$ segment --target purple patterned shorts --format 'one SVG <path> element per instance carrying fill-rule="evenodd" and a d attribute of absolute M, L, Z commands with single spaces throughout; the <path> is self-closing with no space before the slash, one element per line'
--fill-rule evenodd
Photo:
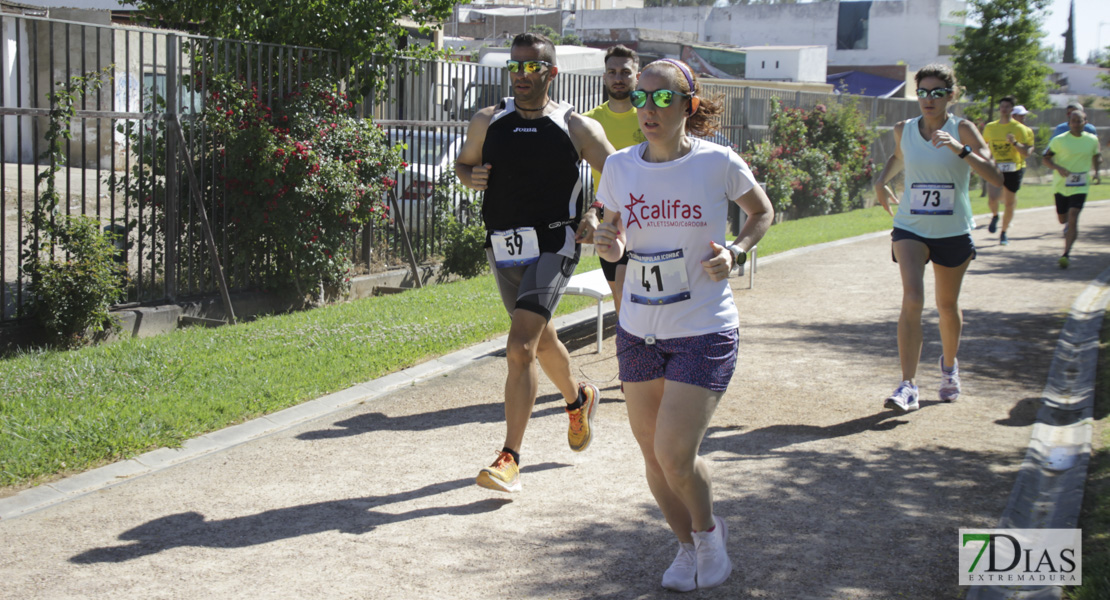
<path fill-rule="evenodd" d="M 646 344 L 644 338 L 633 336 L 618 325 L 616 339 L 620 379 L 625 382 L 642 382 L 662 378 L 672 381 L 689 384 L 719 392 L 726 390 L 734 372 L 738 354 L 738 330 L 694 336 L 666 339 L 656 339 L 654 344 Z"/>

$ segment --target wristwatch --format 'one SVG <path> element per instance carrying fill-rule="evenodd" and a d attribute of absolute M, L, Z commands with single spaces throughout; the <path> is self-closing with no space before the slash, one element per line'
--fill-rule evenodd
<path fill-rule="evenodd" d="M 746 262 L 747 253 L 738 246 L 729 244 L 731 245 L 726 246 L 733 258 L 733 266 L 742 265 Z"/>
<path fill-rule="evenodd" d="M 965 145 L 964 144 L 963 149 L 959 155 L 958 154 L 958 158 L 963 159 L 967 156 L 972 152 L 970 145 Z"/>

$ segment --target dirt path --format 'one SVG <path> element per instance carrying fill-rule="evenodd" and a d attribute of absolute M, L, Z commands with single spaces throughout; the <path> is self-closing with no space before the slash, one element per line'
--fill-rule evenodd
<path fill-rule="evenodd" d="M 0 521 L 0 598 L 676 598 L 659 587 L 659 577 L 674 555 L 674 543 L 650 497 L 616 382 L 604 383 L 595 444 L 583 455 L 569 452 L 560 396 L 545 379 L 523 449 L 523 493 L 509 497 L 471 485 L 479 468 L 489 463 L 501 441 L 504 358 L 490 357 L 464 369 L 288 430 L 12 520 Z M 742 324 L 740 366 L 702 448 L 714 470 L 716 509 L 731 525 L 730 551 L 739 567 L 724 587 L 696 597 L 745 598 L 951 598 L 963 595 L 957 584 L 957 528 L 994 526 L 1005 505 L 1026 446 L 1058 333 L 1072 299 L 1110 263 L 1110 202 L 1084 210 L 1082 237 L 1070 270 L 1060 271 L 1054 262 L 1063 243 L 1051 209 L 1018 213 L 1008 247 L 1001 247 L 981 229 L 973 234 L 980 251 L 962 291 L 966 331 L 960 354 L 965 394 L 954 405 L 935 402 L 939 345 L 930 284 L 921 372 L 922 410 L 899 418 L 880 405 L 899 380 L 895 333 L 901 288 L 886 236 L 761 261 L 755 290 L 736 289 Z M 611 318 L 602 355 L 594 354 L 591 319 L 568 335 L 576 372 L 604 381 L 616 373 Z"/>

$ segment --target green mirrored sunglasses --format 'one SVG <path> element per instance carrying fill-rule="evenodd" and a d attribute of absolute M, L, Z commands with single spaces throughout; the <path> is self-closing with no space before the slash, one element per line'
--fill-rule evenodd
<path fill-rule="evenodd" d="M 951 88 L 936 88 L 929 90 L 922 88 L 918 88 L 916 91 L 918 98 L 925 98 L 930 97 L 935 99 L 939 99 L 944 97 L 951 93 Z"/>
<path fill-rule="evenodd" d="M 681 97 L 690 98 L 691 95 L 676 91 L 665 89 L 660 89 L 652 92 L 648 92 L 641 90 L 637 90 L 630 92 L 630 100 L 633 106 L 638 109 L 645 107 L 649 94 L 654 105 L 659 108 L 666 108 L 670 106 L 676 96 Z"/>

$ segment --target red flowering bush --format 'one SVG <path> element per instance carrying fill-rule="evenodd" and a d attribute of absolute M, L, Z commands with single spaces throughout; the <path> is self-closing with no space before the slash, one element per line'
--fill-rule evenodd
<path fill-rule="evenodd" d="M 777 211 L 795 218 L 839 212 L 862 206 L 860 193 L 869 186 L 874 169 L 868 146 L 876 134 L 866 127 L 861 116 L 852 104 L 827 108 L 820 106 L 810 111 L 786 108 L 776 98 L 771 105 L 770 138 L 758 144 L 744 156 L 757 179 L 766 183 L 767 191 Z"/>
<path fill-rule="evenodd" d="M 353 103 L 332 84 L 319 81 L 306 83 L 271 106 L 261 100 L 257 91 L 238 81 L 212 82 L 204 116 L 223 161 L 218 161 L 215 177 L 217 209 L 225 208 L 232 260 L 248 267 L 263 287 L 294 287 L 302 294 L 314 293 L 324 285 L 346 289 L 350 281 L 355 234 L 368 224 L 389 222 L 389 210 L 384 194 L 397 183 L 391 176 L 404 167 L 399 147 L 390 148 L 383 130 L 352 114 Z"/>
<path fill-rule="evenodd" d="M 302 296 L 321 297 L 325 286 L 340 291 L 348 289 L 357 234 L 364 226 L 391 222 L 385 193 L 396 185 L 395 174 L 406 167 L 399 147 L 389 147 L 384 130 L 353 114 L 353 102 L 332 81 L 313 80 L 267 105 L 259 91 L 238 78 L 203 75 L 186 76 L 184 85 L 194 93 L 205 92 L 201 119 L 183 120 L 187 151 L 196 167 L 205 166 L 202 194 L 216 238 L 227 249 L 224 270 L 233 288 L 294 289 Z M 112 175 L 107 182 L 126 195 L 131 210 L 127 228 L 142 236 L 141 257 L 158 276 L 165 272 L 167 178 L 178 178 L 177 231 L 178 260 L 191 268 L 190 282 L 211 278 L 208 251 L 188 194 L 188 183 L 176 166 L 166 173 L 166 128 L 122 123 L 117 128 L 138 158 L 126 173 Z M 156 95 L 148 99 L 147 111 L 165 101 Z M 147 285 L 159 285 L 149 277 Z"/>

